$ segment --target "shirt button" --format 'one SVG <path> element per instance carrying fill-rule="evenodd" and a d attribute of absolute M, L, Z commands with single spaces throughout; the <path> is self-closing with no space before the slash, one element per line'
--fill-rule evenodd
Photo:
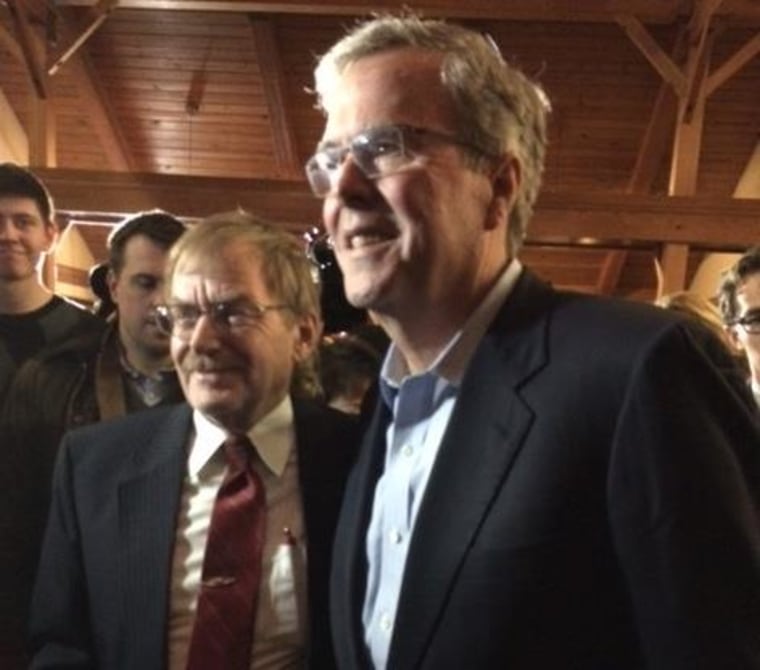
<path fill-rule="evenodd" d="M 392 627 L 392 621 L 390 615 L 386 613 L 383 613 L 380 618 L 380 622 L 379 622 L 381 630 L 385 632 L 389 632 Z"/>
<path fill-rule="evenodd" d="M 414 451 L 412 446 L 408 444 L 407 444 L 403 446 L 402 450 L 402 454 L 406 457 L 410 457 L 412 456 Z"/>
<path fill-rule="evenodd" d="M 402 533 L 395 529 L 389 531 L 388 537 L 391 543 L 396 545 L 401 543 L 403 538 Z"/>

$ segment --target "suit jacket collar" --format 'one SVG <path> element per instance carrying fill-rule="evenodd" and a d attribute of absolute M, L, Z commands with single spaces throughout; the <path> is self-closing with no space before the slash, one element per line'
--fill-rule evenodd
<path fill-rule="evenodd" d="M 456 579 L 457 571 L 501 487 L 507 482 L 511 466 L 531 426 L 533 413 L 520 396 L 520 386 L 548 362 L 547 328 L 554 292 L 526 271 L 488 329 L 467 370 L 419 511 L 408 555 L 389 656 L 389 667 L 418 667 Z M 361 611 L 366 581 L 365 536 L 370 516 L 375 484 L 381 472 L 389 413 L 378 407 L 366 437 L 351 490 L 359 493 L 354 509 L 345 509 L 341 537 L 348 538 L 348 546 L 338 549 L 348 552 L 350 603 L 353 630 L 350 638 L 362 646 Z M 363 657 L 363 649 L 354 648 L 355 659 Z"/>

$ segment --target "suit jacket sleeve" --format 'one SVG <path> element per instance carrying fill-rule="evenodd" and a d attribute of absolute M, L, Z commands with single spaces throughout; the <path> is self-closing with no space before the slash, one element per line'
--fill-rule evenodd
<path fill-rule="evenodd" d="M 54 472 L 52 500 L 32 602 L 30 622 L 30 644 L 33 657 L 31 668 L 72 668 L 82 669 L 95 667 L 89 632 L 87 594 L 80 544 L 73 480 L 75 476 L 69 442 L 64 438 Z"/>
<path fill-rule="evenodd" d="M 615 430 L 608 475 L 608 504 L 613 541 L 628 585 L 647 668 L 760 668 L 760 544 L 758 540 L 758 497 L 760 493 L 760 449 L 757 414 L 739 395 L 714 359 L 709 360 L 704 347 L 695 340 L 700 334 L 686 329 L 674 329 L 635 365 Z"/>

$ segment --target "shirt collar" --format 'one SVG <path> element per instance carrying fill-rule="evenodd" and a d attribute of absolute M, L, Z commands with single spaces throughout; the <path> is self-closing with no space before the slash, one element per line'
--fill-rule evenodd
<path fill-rule="evenodd" d="M 268 469 L 277 476 L 282 476 L 288 461 L 290 452 L 294 445 L 293 411 L 291 399 L 287 394 L 282 402 L 263 418 L 247 433 L 259 456 Z M 220 426 L 197 410 L 193 410 L 193 421 L 195 436 L 192 442 L 188 462 L 188 471 L 191 479 L 196 479 L 200 471 L 210 460 L 229 434 Z"/>
<path fill-rule="evenodd" d="M 455 387 L 460 384 L 466 369 L 483 335 L 512 290 L 522 270 L 522 265 L 517 259 L 513 259 L 499 277 L 485 297 L 468 318 L 462 328 L 455 333 L 432 364 L 423 374 L 433 373 Z M 410 374 L 407 363 L 397 346 L 392 342 L 383 364 L 380 377 L 380 390 L 386 403 L 390 408 L 393 404 L 393 398 L 404 378 Z"/>

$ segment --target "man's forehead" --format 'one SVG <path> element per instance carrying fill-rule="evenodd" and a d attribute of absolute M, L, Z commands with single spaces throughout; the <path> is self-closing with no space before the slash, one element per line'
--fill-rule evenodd
<path fill-rule="evenodd" d="M 453 106 L 440 80 L 441 53 L 409 48 L 383 52 L 364 57 L 348 65 L 326 93 L 324 103 L 327 116 L 324 140 L 343 140 L 345 133 L 355 133 L 380 124 L 401 123 L 426 127 L 447 127 L 453 119 Z M 420 95 L 421 90 L 425 90 L 425 96 Z"/>
<path fill-rule="evenodd" d="M 6 215 L 15 214 L 30 214 L 42 221 L 44 217 L 35 199 L 27 196 L 11 194 L 0 194 L 0 212 Z"/>
<path fill-rule="evenodd" d="M 760 309 L 760 272 L 756 272 L 748 276 L 738 285 L 736 295 L 737 301 L 739 305 L 745 312 L 751 310 Z"/>

